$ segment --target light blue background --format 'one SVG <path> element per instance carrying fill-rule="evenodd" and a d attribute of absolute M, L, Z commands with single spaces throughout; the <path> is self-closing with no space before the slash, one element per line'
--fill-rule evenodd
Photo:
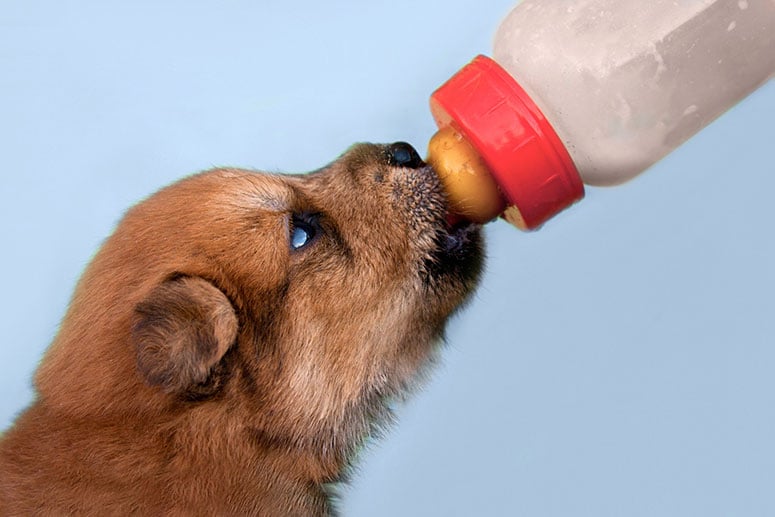
<path fill-rule="evenodd" d="M 366 452 L 341 505 L 346 516 L 775 516 L 775 243 L 773 197 L 775 186 L 775 82 L 771 82 L 646 174 L 616 190 L 589 189 L 587 199 L 533 234 L 522 234 L 501 221 L 487 227 L 490 260 L 484 281 L 471 306 L 451 323 L 445 361 L 429 384 L 400 410 L 400 424 Z M 0 302 L 0 429 L 31 399 L 30 375 L 54 334 L 78 275 L 125 209 L 161 186 L 197 170 L 225 164 L 274 170 L 306 171 L 329 162 L 355 141 L 411 141 L 422 151 L 434 128 L 426 103 L 429 93 L 475 54 L 489 51 L 492 34 L 512 0 L 454 0 L 362 2 L 136 1 L 132 2 L 5 0 L 0 8 L 0 149 L 2 153 L 0 228 L 4 296 Z"/>

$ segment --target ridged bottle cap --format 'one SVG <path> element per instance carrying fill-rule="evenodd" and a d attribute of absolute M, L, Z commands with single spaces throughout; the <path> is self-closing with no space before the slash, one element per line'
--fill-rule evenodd
<path fill-rule="evenodd" d="M 540 110 L 511 75 L 490 58 L 479 55 L 431 95 L 431 111 L 439 128 L 452 125 L 467 139 L 480 154 L 510 206 L 504 213 L 504 218 L 524 229 L 536 229 L 546 221 L 584 196 L 584 186 L 573 162 L 561 140 Z"/>

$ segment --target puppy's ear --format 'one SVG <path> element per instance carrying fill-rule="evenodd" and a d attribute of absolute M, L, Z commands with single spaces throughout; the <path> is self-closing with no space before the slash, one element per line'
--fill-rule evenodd
<path fill-rule="evenodd" d="M 182 393 L 207 381 L 210 374 L 236 339 L 238 324 L 234 309 L 226 296 L 208 281 L 197 277 L 179 277 L 162 283 L 150 292 L 148 296 L 135 307 L 131 337 L 136 350 L 137 370 L 148 384 L 159 386 L 165 393 Z"/>

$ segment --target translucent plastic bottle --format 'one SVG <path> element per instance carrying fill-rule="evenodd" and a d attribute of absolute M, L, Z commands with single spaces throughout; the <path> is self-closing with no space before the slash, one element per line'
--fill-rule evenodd
<path fill-rule="evenodd" d="M 775 0 L 524 0 L 511 11 L 497 31 L 492 60 L 479 55 L 431 96 L 431 110 L 447 140 L 430 144 L 429 158 L 453 184 L 461 174 L 483 174 L 482 168 L 443 155 L 470 156 L 454 147 L 470 145 L 476 158 L 480 158 L 497 186 L 465 186 L 456 194 L 464 217 L 486 220 L 502 212 L 507 220 L 525 229 L 535 228 L 566 207 L 583 197 L 583 183 L 591 185 L 616 185 L 639 174 L 775 75 Z M 503 205 L 485 200 L 491 211 L 466 214 L 466 206 L 487 195 L 502 197 Z"/>

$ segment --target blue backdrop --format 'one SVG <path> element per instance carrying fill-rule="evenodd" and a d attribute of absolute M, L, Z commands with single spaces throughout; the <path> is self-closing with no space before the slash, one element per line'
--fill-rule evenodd
<path fill-rule="evenodd" d="M 500 221 L 488 226 L 489 264 L 476 300 L 451 325 L 445 360 L 425 389 L 400 410 L 400 423 L 384 440 L 368 448 L 340 506 L 346 516 L 678 516 L 775 515 L 775 233 L 773 229 L 775 82 L 769 83 L 643 176 L 616 189 L 589 189 L 587 199 L 533 234 L 523 234 Z M 435 128 L 426 105 L 429 93 L 476 53 L 488 53 L 493 32 L 512 0 L 393 0 L 389 2 L 103 1 L 5 0 L 0 11 L 0 149 L 2 153 L 0 228 L 4 296 L 0 302 L 0 430 L 31 400 L 30 376 L 55 333 L 78 275 L 126 208 L 163 185 L 192 172 L 220 164 L 298 172 L 327 164 L 354 141 L 412 141 L 421 151 Z"/>

